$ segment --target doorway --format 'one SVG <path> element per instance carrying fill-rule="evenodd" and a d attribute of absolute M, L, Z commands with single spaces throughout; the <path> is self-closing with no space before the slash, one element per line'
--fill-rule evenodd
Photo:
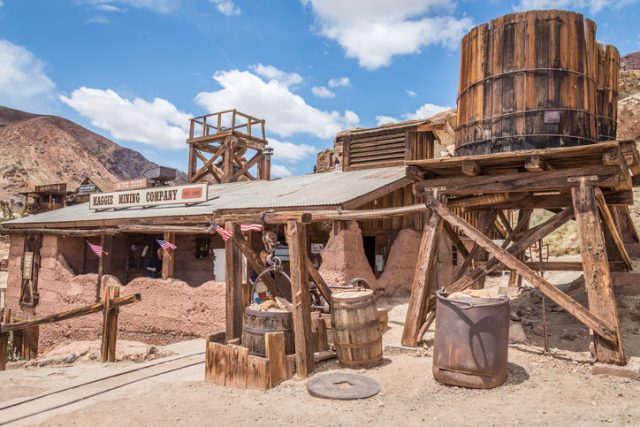
<path fill-rule="evenodd" d="M 372 271 L 376 272 L 376 236 L 362 236 L 365 255 L 370 266 Z"/>

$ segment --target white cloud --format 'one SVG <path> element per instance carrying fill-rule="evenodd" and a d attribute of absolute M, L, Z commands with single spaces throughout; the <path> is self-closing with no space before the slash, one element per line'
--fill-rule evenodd
<path fill-rule="evenodd" d="M 434 105 L 436 104 L 426 103 L 419 107 L 415 112 L 411 113 L 403 114 L 401 119 L 406 121 L 411 120 L 427 119 L 441 112 L 451 109 L 453 107 Z M 376 118 L 376 122 L 379 127 L 384 124 L 393 123 L 397 123 L 401 120 L 395 117 L 382 115 L 378 115 Z"/>
<path fill-rule="evenodd" d="M 376 115 L 376 120 L 377 126 L 381 126 L 385 124 L 396 123 L 400 122 L 398 121 L 400 120 L 394 117 L 382 115 L 378 115 L 377 117 Z"/>
<path fill-rule="evenodd" d="M 339 43 L 345 51 L 347 57 L 356 58 L 361 66 L 367 69 L 374 69 L 389 65 L 394 56 L 419 53 L 422 47 L 432 45 L 440 45 L 453 49 L 472 24 L 471 19 L 467 17 L 457 18 L 451 15 L 454 4 L 453 0 L 332 0 L 303 0 L 303 4 L 310 5 L 317 18 L 320 34 Z"/>
<path fill-rule="evenodd" d="M 280 83 L 286 86 L 290 86 L 295 85 L 302 83 L 303 79 L 299 74 L 295 73 L 289 73 L 279 69 L 272 65 L 264 65 L 260 63 L 250 66 L 250 67 L 254 72 L 268 80 L 275 80 Z"/>
<path fill-rule="evenodd" d="M 92 23 L 105 24 L 110 24 L 111 20 L 106 17 L 98 15 L 89 18 L 86 22 L 86 23 L 90 24 Z"/>
<path fill-rule="evenodd" d="M 411 90 L 406 90 L 407 95 L 410 97 L 416 97 L 417 95 L 417 93 L 415 91 Z"/>
<path fill-rule="evenodd" d="M 350 86 L 351 83 L 349 78 L 347 77 L 340 77 L 338 78 L 333 78 L 328 81 L 328 86 L 332 88 L 341 87 L 346 87 Z"/>
<path fill-rule="evenodd" d="M 305 133 L 315 135 L 321 138 L 332 138 L 339 131 L 357 124 L 360 120 L 355 113 L 347 110 L 343 115 L 336 111 L 325 111 L 312 107 L 300 96 L 292 92 L 288 86 L 275 79 L 265 81 L 257 75 L 247 71 L 234 70 L 216 72 L 213 78 L 222 88 L 209 92 L 202 92 L 196 95 L 196 102 L 211 112 L 235 108 L 248 114 L 265 119 L 267 128 L 272 133 L 285 137 L 298 133 Z"/>
<path fill-rule="evenodd" d="M 520 10 L 549 9 L 576 9 L 574 8 L 588 9 L 593 15 L 598 13 L 606 8 L 614 8 L 619 9 L 630 4 L 638 2 L 636 0 L 521 0 L 513 9 Z"/>
<path fill-rule="evenodd" d="M 176 149 L 185 147 L 190 115 L 180 111 L 168 101 L 160 98 L 154 98 L 151 102 L 136 97 L 132 101 L 122 97 L 114 91 L 109 89 L 105 90 L 82 87 L 73 91 L 70 97 L 60 96 L 60 100 L 75 110 L 80 114 L 90 119 L 92 124 L 96 127 L 107 131 L 116 139 L 136 142 L 152 145 L 164 149 Z"/>
<path fill-rule="evenodd" d="M 322 98 L 333 98 L 335 97 L 335 93 L 331 91 L 331 90 L 324 86 L 319 86 L 317 87 L 312 87 L 312 93 L 316 96 Z"/>
<path fill-rule="evenodd" d="M 452 107 L 445 106 L 441 106 L 429 103 L 425 103 L 417 109 L 415 113 L 409 113 L 402 116 L 407 120 L 411 120 L 424 119 L 429 118 L 441 112 L 451 109 Z"/>
<path fill-rule="evenodd" d="M 293 175 L 293 172 L 285 166 L 284 165 L 276 164 L 272 164 L 271 167 L 271 174 L 272 178 L 277 178 L 288 177 Z"/>
<path fill-rule="evenodd" d="M 124 6 L 148 9 L 161 14 L 166 14 L 174 12 L 180 6 L 181 0 L 86 0 L 87 3 L 93 5 L 100 10 L 107 11 L 119 11 L 122 9 L 118 6 Z"/>
<path fill-rule="evenodd" d="M 51 98 L 55 85 L 45 72 L 45 64 L 31 52 L 25 48 L 14 44 L 8 41 L 0 39 L 0 81 L 0 101 L 3 105 L 14 108 L 30 109 L 42 104 Z"/>
<path fill-rule="evenodd" d="M 310 156 L 315 155 L 318 150 L 313 146 L 305 144 L 296 144 L 291 142 L 276 140 L 278 139 L 268 138 L 268 146 L 274 149 L 274 155 L 273 159 L 279 161 L 290 163 L 298 162 Z"/>
<path fill-rule="evenodd" d="M 3 0 L 0 0 L 0 8 L 4 6 L 4 4 Z"/>
<path fill-rule="evenodd" d="M 237 16 L 241 14 L 241 9 L 231 0 L 210 0 L 215 5 L 219 12 L 225 15 L 230 16 Z"/>

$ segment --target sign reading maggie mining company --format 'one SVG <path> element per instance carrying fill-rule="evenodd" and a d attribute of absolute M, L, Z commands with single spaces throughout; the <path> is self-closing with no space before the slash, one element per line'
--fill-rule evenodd
<path fill-rule="evenodd" d="M 174 204 L 186 204 L 203 202 L 207 200 L 207 184 L 194 184 L 192 185 L 165 187 L 155 187 L 135 190 L 92 194 L 90 198 L 90 209 L 119 209 L 133 207 L 141 207 Z"/>

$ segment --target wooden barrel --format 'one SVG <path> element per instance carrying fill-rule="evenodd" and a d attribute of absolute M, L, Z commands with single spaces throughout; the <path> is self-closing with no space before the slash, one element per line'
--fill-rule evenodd
<path fill-rule="evenodd" d="M 472 29 L 462 40 L 458 106 L 458 124 L 456 130 L 456 155 L 461 156 L 530 149 L 541 149 L 597 143 L 596 84 L 596 54 L 595 23 L 578 13 L 554 10 L 543 11 L 531 11 L 506 15 Z"/>
<path fill-rule="evenodd" d="M 242 345 L 249 349 L 250 354 L 266 357 L 265 342 L 265 334 L 269 332 L 284 332 L 285 340 L 285 354 L 295 354 L 295 347 L 293 327 L 292 313 L 285 311 L 281 312 L 273 311 L 255 311 L 247 307 L 244 314 L 243 330 L 241 339 Z"/>
<path fill-rule="evenodd" d="M 382 335 L 379 324 L 379 320 L 373 291 L 368 289 L 354 289 L 333 293 L 331 297 L 333 302 L 332 321 L 334 332 L 334 343 L 339 362 L 344 366 L 351 368 L 368 368 L 381 364 L 383 351 L 382 346 Z"/>
<path fill-rule="evenodd" d="M 620 55 L 618 49 L 611 45 L 606 45 L 598 43 L 597 56 L 597 101 L 598 141 L 616 140 L 617 124 L 618 82 L 620 63 Z"/>

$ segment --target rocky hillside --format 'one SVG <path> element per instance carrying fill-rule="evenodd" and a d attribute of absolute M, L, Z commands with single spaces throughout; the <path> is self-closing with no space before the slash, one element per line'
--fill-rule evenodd
<path fill-rule="evenodd" d="M 16 197 L 18 193 L 38 184 L 65 182 L 70 186 L 77 186 L 86 176 L 110 182 L 139 177 L 143 171 L 156 165 L 137 152 L 123 147 L 69 120 L 54 116 L 36 115 L 0 106 L 0 201 Z"/>

